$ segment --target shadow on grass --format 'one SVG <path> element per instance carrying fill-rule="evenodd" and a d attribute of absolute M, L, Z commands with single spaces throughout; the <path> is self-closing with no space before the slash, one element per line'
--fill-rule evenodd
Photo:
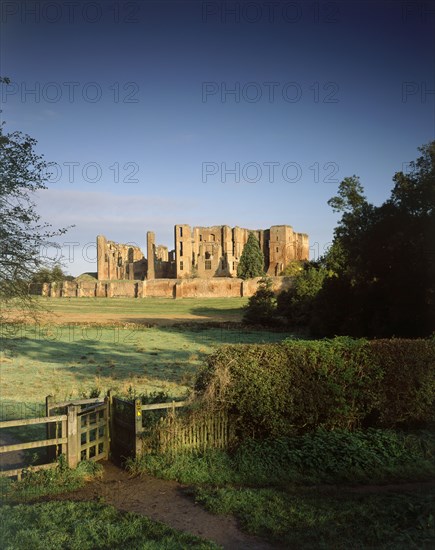
<path fill-rule="evenodd" d="M 226 344 L 273 342 L 280 341 L 290 334 L 247 329 L 239 327 L 235 330 L 230 324 L 213 327 L 195 324 L 191 326 L 161 327 L 144 328 L 139 326 L 114 327 L 69 325 L 65 326 L 13 326 L 9 332 L 3 331 L 3 343 L 8 351 L 6 361 L 2 366 L 2 378 L 11 385 L 15 385 L 18 396 L 21 387 L 32 385 L 38 380 L 44 380 L 46 389 L 48 381 L 53 380 L 53 385 L 61 386 L 66 392 L 73 383 L 80 385 L 92 383 L 99 377 L 118 383 L 126 382 L 136 377 L 152 381 L 154 386 L 160 382 L 186 385 L 187 378 L 192 378 L 206 355 L 217 345 Z M 41 394 L 38 401 L 46 396 Z"/>

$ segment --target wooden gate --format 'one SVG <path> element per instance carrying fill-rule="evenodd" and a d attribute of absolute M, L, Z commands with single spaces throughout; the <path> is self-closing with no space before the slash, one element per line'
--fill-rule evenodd
<path fill-rule="evenodd" d="M 136 456 L 136 448 L 137 444 L 136 431 L 136 424 L 137 426 L 136 415 L 135 402 L 130 401 L 117 397 L 111 396 L 109 391 L 110 415 L 110 422 L 111 456 L 118 462 L 123 462 L 126 458 Z"/>
<path fill-rule="evenodd" d="M 80 461 L 85 460 L 97 461 L 109 458 L 110 446 L 110 435 L 109 431 L 110 419 L 109 397 L 102 400 L 98 398 L 55 403 L 49 395 L 46 400 L 46 408 L 47 416 L 54 414 L 67 414 L 68 420 L 67 424 L 68 430 L 67 463 L 71 467 L 75 467 Z M 46 430 L 53 430 L 53 425 L 48 425 Z M 48 433 L 47 437 L 52 437 L 53 433 Z M 58 448 L 56 455 L 60 452 Z"/>

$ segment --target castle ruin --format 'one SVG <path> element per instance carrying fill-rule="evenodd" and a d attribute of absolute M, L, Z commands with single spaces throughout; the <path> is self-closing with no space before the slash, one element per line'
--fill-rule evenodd
<path fill-rule="evenodd" d="M 192 277 L 207 279 L 217 277 L 237 277 L 237 267 L 250 232 L 254 234 L 258 240 L 265 259 L 265 272 L 270 276 L 279 276 L 291 260 L 309 260 L 309 242 L 307 234 L 294 232 L 290 225 L 277 225 L 264 230 L 253 230 L 237 227 L 232 228 L 228 226 L 194 227 L 184 224 L 174 227 L 174 250 L 170 251 L 163 245 L 155 246 L 155 236 L 153 232 L 147 232 L 147 259 L 139 247 L 126 244 L 119 244 L 108 240 L 102 235 L 97 236 L 97 250 L 98 280 L 131 280 L 180 279 Z"/>

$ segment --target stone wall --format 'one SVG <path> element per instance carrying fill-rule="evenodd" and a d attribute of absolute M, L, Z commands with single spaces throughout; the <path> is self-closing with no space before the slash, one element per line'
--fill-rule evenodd
<path fill-rule="evenodd" d="M 140 298 L 152 297 L 169 298 L 209 298 L 232 297 L 251 297 L 257 289 L 258 278 L 245 281 L 237 278 L 222 278 L 202 279 L 198 278 L 188 279 L 159 279 L 140 281 L 97 281 L 52 283 L 34 284 L 29 285 L 29 294 L 50 297 L 91 297 L 104 298 L 117 297 Z M 278 292 L 290 288 L 292 281 L 292 277 L 271 277 L 273 291 Z"/>

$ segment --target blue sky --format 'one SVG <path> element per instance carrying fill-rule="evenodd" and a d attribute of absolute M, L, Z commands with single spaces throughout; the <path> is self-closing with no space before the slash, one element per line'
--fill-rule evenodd
<path fill-rule="evenodd" d="M 133 242 L 145 249 L 146 230 L 155 230 L 158 242 L 173 248 L 173 224 L 207 225 L 226 224 L 258 229 L 284 223 L 309 234 L 313 258 L 321 254 L 331 240 L 337 217 L 326 204 L 345 176 L 359 175 L 370 201 L 378 205 L 390 195 L 393 174 L 418 156 L 417 147 L 435 139 L 435 50 L 431 4 L 416 2 L 294 2 L 106 1 L 2 2 L 1 74 L 10 77 L 13 85 L 2 88 L 2 114 L 7 129 L 27 132 L 38 140 L 38 151 L 58 165 L 48 182 L 48 189 L 37 197 L 39 213 L 55 227 L 76 224 L 59 242 L 67 270 L 75 276 L 84 271 L 96 271 L 94 239 L 100 233 L 117 242 Z"/>

